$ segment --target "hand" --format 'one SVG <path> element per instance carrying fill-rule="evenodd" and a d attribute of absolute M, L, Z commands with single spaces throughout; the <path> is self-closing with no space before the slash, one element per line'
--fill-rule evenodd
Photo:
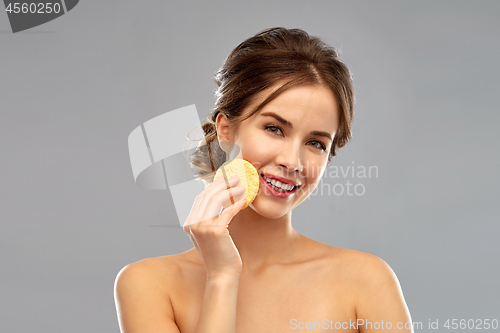
<path fill-rule="evenodd" d="M 214 278 L 229 275 L 240 275 L 242 268 L 242 262 L 238 251 L 229 233 L 228 227 L 233 218 L 245 205 L 246 201 L 244 198 L 245 188 L 240 185 L 236 186 L 239 182 L 238 176 L 234 176 L 228 179 L 229 187 L 225 184 L 224 177 L 220 177 L 199 194 L 196 198 L 190 213 L 184 225 L 184 230 L 191 240 L 204 262 L 207 270 L 207 278 Z M 217 217 L 221 207 L 225 207 L 222 213 Z M 230 194 L 232 196 L 235 203 L 231 204 Z"/>

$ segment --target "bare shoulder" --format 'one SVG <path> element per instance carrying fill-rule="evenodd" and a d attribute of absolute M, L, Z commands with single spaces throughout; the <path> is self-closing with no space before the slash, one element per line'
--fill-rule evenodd
<path fill-rule="evenodd" d="M 381 258 L 372 254 L 356 250 L 355 250 L 329 246 L 329 257 L 333 262 L 336 267 L 342 269 L 343 273 L 352 281 L 356 282 L 360 287 L 376 283 L 395 279 L 396 277 L 390 266 Z"/>
<path fill-rule="evenodd" d="M 138 282 L 142 281 L 150 283 L 156 280 L 158 283 L 160 279 L 165 277 L 165 273 L 170 276 L 175 269 L 175 261 L 165 257 L 160 257 L 156 258 L 146 258 L 139 261 L 128 264 L 120 270 L 116 278 L 116 283 L 120 282 L 123 284 L 133 280 Z"/>
<path fill-rule="evenodd" d="M 187 266 L 196 264 L 196 259 L 191 250 L 178 254 L 147 258 L 129 264 L 122 268 L 118 274 L 116 280 L 117 281 L 131 280 L 148 282 L 151 285 L 155 285 L 159 288 L 163 288 L 167 287 L 176 280 L 185 268 Z"/>
<path fill-rule="evenodd" d="M 137 301 L 139 297 L 147 297 L 149 302 L 152 300 L 154 295 L 161 295 L 168 298 L 168 289 L 175 279 L 178 269 L 175 258 L 168 256 L 163 257 L 147 258 L 128 264 L 121 269 L 118 273 L 115 280 L 114 287 L 115 302 L 118 308 L 130 303 L 131 300 Z"/>
<path fill-rule="evenodd" d="M 330 258 L 334 264 L 332 266 L 340 271 L 344 281 L 350 285 L 355 302 L 357 318 L 362 318 L 371 322 L 382 321 L 391 322 L 395 329 L 398 322 L 405 323 L 410 323 L 411 319 L 398 278 L 390 266 L 382 259 L 374 255 L 361 251 L 331 247 L 330 250 Z M 373 332 L 366 327 L 362 327 L 361 332 Z M 411 332 L 411 329 L 407 329 L 405 325 L 404 332 Z"/>
<path fill-rule="evenodd" d="M 336 247 L 332 247 L 332 254 L 336 256 L 338 260 L 351 269 L 364 271 L 368 269 L 372 273 L 380 273 L 382 274 L 391 268 L 384 260 L 379 257 L 369 253 L 351 249 L 340 248 Z"/>
<path fill-rule="evenodd" d="M 379 283 L 392 283 L 397 282 L 396 276 L 390 266 L 382 259 L 372 254 L 360 251 L 332 246 L 306 238 L 306 243 L 310 251 L 303 252 L 314 253 L 314 257 L 319 259 L 331 269 L 332 277 L 340 278 L 352 285 L 354 284 L 357 289 L 365 287 L 368 288 L 375 286 Z"/>
<path fill-rule="evenodd" d="M 121 332 L 131 333 L 140 332 L 157 332 L 162 331 L 179 332 L 176 325 L 171 296 L 179 277 L 183 261 L 186 255 L 182 254 L 143 259 L 129 264 L 122 268 L 116 276 L 114 288 L 115 303 Z"/>

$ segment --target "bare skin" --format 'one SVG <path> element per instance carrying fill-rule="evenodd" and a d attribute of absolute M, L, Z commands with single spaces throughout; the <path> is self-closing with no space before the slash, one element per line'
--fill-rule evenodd
<path fill-rule="evenodd" d="M 285 91 L 255 115 L 236 126 L 231 125 L 221 113 L 217 119 L 218 142 L 233 142 L 242 148 L 239 157 L 250 161 L 260 173 L 282 176 L 300 185 L 298 193 L 285 199 L 271 195 L 261 180 L 259 193 L 250 207 L 242 210 L 244 202 L 240 201 L 227 208 L 217 217 L 217 212 L 229 200 L 228 189 L 237 200 L 244 192 L 237 180 L 230 180 L 229 189 L 224 183 L 222 177 L 208 186 L 196 199 L 184 229 L 195 247 L 181 254 L 147 259 L 128 265 L 118 274 L 115 286 L 115 297 L 121 330 L 125 333 L 181 332 L 186 333 L 202 333 L 291 332 L 302 329 L 323 331 L 327 328 L 341 332 L 380 332 L 381 323 L 391 322 L 390 332 L 413 332 L 404 324 L 411 321 L 397 278 L 389 266 L 382 260 L 372 255 L 358 251 L 343 249 L 320 243 L 297 233 L 292 226 L 292 210 L 307 198 L 318 184 L 324 171 L 331 140 L 310 133 L 317 131 L 326 132 L 332 138 L 338 127 L 338 107 L 333 93 L 325 87 L 301 86 Z M 288 120 L 293 126 L 282 125 L 274 116 L 264 115 L 271 112 Z M 352 326 L 359 319 L 373 323 L 371 328 L 367 325 Z M 309 222 L 314 226 L 314 218 Z"/>
<path fill-rule="evenodd" d="M 253 274 L 241 273 L 239 282 L 235 332 L 241 333 L 252 332 L 296 332 L 301 322 L 304 329 L 307 322 L 318 322 L 335 327 L 335 322 L 344 323 L 354 322 L 359 318 L 373 322 L 390 321 L 395 328 L 398 322 L 406 323 L 411 321 L 403 298 L 389 268 L 379 258 L 363 252 L 333 247 L 319 243 L 300 234 L 300 240 L 306 254 L 298 263 L 284 265 L 273 265 Z M 192 249 L 180 254 L 154 258 L 149 258 L 133 264 L 128 273 L 132 275 L 146 275 L 135 283 L 152 292 L 138 300 L 137 308 L 129 311 L 145 311 L 164 332 L 179 332 L 186 333 L 195 332 L 196 323 L 200 314 L 206 281 L 206 272 L 204 264 L 196 250 Z M 345 329 L 333 330 L 340 332 L 378 332 L 382 330 L 369 330 L 362 326 L 350 329 L 344 324 Z M 123 322 L 130 325 L 130 332 L 134 332 L 134 323 Z M 397 332 L 413 332 L 410 330 L 391 329 Z M 376 288 L 375 285 L 386 285 L 385 288 Z M 139 328 L 137 332 L 157 332 L 143 330 Z M 315 331 L 326 331 L 317 326 Z"/>

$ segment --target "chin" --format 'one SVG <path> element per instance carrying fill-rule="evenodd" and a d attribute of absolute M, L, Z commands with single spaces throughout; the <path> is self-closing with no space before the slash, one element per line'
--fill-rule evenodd
<path fill-rule="evenodd" d="M 256 213 L 265 218 L 270 219 L 277 219 L 285 215 L 290 212 L 291 212 L 292 209 L 288 206 L 281 209 L 277 209 L 277 205 L 275 203 L 269 202 L 267 203 L 257 202 L 256 203 L 257 199 L 246 209 L 250 208 Z"/>

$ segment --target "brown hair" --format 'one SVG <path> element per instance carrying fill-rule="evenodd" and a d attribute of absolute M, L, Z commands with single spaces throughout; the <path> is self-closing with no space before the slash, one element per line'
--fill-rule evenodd
<path fill-rule="evenodd" d="M 337 100 L 340 114 L 339 126 L 334 138 L 328 158 L 328 164 L 338 151 L 352 139 L 351 126 L 354 113 L 354 97 L 351 74 L 345 64 L 339 60 L 337 51 L 317 37 L 309 35 L 301 29 L 289 29 L 281 27 L 274 27 L 262 31 L 238 45 L 229 55 L 220 69 L 216 72 L 214 80 L 218 86 L 215 95 L 217 99 L 214 108 L 202 123 L 206 144 L 202 143 L 191 156 L 191 165 L 199 170 L 195 176 L 208 183 L 212 182 L 213 174 L 225 161 L 225 153 L 218 145 L 215 121 L 219 112 L 225 114 L 230 124 L 237 124 L 253 115 L 284 91 L 292 87 L 302 85 L 322 85 L 331 89 Z M 246 114 L 242 112 L 252 101 L 256 94 L 279 83 L 278 88 L 254 109 Z"/>

